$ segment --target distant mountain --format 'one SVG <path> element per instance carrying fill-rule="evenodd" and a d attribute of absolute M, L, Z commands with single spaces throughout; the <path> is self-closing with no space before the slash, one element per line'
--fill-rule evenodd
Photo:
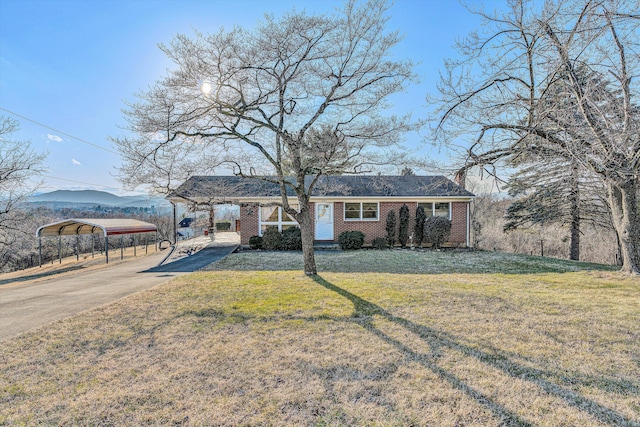
<path fill-rule="evenodd" d="M 31 197 L 32 202 L 57 202 L 80 203 L 103 204 L 113 206 L 117 206 L 123 202 L 122 198 L 111 193 L 93 190 L 57 190 L 55 191 L 41 194 Z"/>
<path fill-rule="evenodd" d="M 158 207 L 169 204 L 164 197 L 143 195 L 135 196 L 118 196 L 108 192 L 93 190 L 57 190 L 52 192 L 35 195 L 30 198 L 31 203 L 45 203 L 68 204 L 72 205 L 76 204 L 81 205 L 97 205 L 119 207 L 149 207 L 154 205 Z"/>

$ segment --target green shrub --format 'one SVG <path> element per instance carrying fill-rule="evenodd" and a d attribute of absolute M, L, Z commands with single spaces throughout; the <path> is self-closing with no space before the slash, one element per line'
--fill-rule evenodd
<path fill-rule="evenodd" d="M 338 242 L 343 250 L 354 250 L 361 249 L 363 245 L 365 236 L 362 232 L 358 231 L 345 231 L 339 235 Z"/>
<path fill-rule="evenodd" d="M 386 224 L 386 239 L 388 247 L 393 247 L 395 244 L 395 238 L 396 234 L 397 222 L 395 211 L 391 210 L 387 215 Z"/>
<path fill-rule="evenodd" d="M 283 250 L 298 251 L 302 250 L 302 243 L 301 232 L 300 228 L 296 227 L 293 227 L 283 230 L 282 235 L 282 244 L 281 249 Z"/>
<path fill-rule="evenodd" d="M 372 242 L 372 247 L 380 250 L 385 249 L 388 247 L 387 243 L 387 239 L 380 237 L 376 237 Z"/>
<path fill-rule="evenodd" d="M 219 222 L 216 222 L 216 229 L 219 231 L 229 231 L 231 228 L 231 223 L 227 221 L 223 221 Z"/>
<path fill-rule="evenodd" d="M 262 247 L 262 237 L 257 235 L 256 235 L 249 237 L 249 246 L 253 249 L 261 249 Z"/>
<path fill-rule="evenodd" d="M 280 250 L 282 246 L 282 234 L 278 230 L 278 226 L 269 226 L 263 234 L 262 239 L 262 248 L 266 250 Z"/>
<path fill-rule="evenodd" d="M 405 204 L 400 208 L 399 215 L 399 223 L 398 240 L 402 248 L 406 247 L 409 235 L 408 231 L 409 231 L 409 207 Z"/>
<path fill-rule="evenodd" d="M 433 216 L 435 217 L 430 217 L 425 220 L 424 229 L 424 240 L 433 244 L 433 248 L 439 249 L 442 244 L 448 239 L 451 228 L 451 221 L 445 217 L 439 216 Z"/>

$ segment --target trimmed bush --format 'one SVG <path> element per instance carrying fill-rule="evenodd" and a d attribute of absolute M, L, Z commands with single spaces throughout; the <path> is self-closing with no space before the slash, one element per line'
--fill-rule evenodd
<path fill-rule="evenodd" d="M 253 249 L 261 249 L 262 247 L 262 237 L 257 235 L 256 235 L 249 237 L 249 246 Z"/>
<path fill-rule="evenodd" d="M 362 248 L 364 241 L 364 234 L 359 231 L 345 231 L 338 236 L 338 242 L 343 250 L 357 250 Z"/>
<path fill-rule="evenodd" d="M 398 240 L 402 248 L 406 247 L 407 242 L 409 237 L 409 207 L 405 204 L 400 208 L 399 215 L 399 223 Z"/>
<path fill-rule="evenodd" d="M 395 244 L 395 238 L 396 234 L 397 222 L 395 211 L 391 210 L 387 215 L 386 224 L 386 242 L 389 247 L 393 247 Z"/>
<path fill-rule="evenodd" d="M 223 221 L 219 222 L 216 222 L 216 229 L 219 231 L 229 231 L 231 228 L 231 223 L 227 221 Z"/>
<path fill-rule="evenodd" d="M 283 250 L 298 251 L 302 250 L 302 243 L 301 232 L 300 228 L 296 227 L 293 227 L 283 230 L 282 235 L 282 242 L 281 249 Z"/>
<path fill-rule="evenodd" d="M 439 216 L 433 216 L 435 217 L 430 217 L 425 220 L 424 229 L 424 241 L 432 243 L 434 248 L 439 249 L 444 242 L 448 240 L 451 229 L 451 221 L 445 217 Z"/>
<path fill-rule="evenodd" d="M 282 234 L 278 230 L 278 226 L 269 226 L 263 234 L 262 239 L 262 248 L 266 250 L 280 250 L 282 246 Z"/>
<path fill-rule="evenodd" d="M 382 250 L 387 248 L 388 247 L 387 243 L 387 239 L 380 237 L 376 237 L 372 242 L 372 247 L 376 249 Z"/>

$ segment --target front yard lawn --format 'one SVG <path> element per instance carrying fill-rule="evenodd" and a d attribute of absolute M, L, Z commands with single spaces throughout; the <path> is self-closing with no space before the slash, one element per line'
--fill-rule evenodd
<path fill-rule="evenodd" d="M 0 425 L 326 425 L 545 426 L 640 425 L 640 280 L 599 266 L 538 258 L 479 252 L 457 252 L 361 251 L 318 254 L 319 276 L 314 279 L 301 274 L 299 254 L 260 252 L 233 254 L 207 271 L 185 276 L 164 285 L 1 343 L 0 352 Z"/>

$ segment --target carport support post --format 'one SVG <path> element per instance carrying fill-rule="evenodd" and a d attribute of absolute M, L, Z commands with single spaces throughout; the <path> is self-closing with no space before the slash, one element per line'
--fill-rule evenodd
<path fill-rule="evenodd" d="M 60 263 L 61 264 L 62 263 L 61 250 L 61 235 L 59 235 L 58 244 L 59 264 Z"/>
<path fill-rule="evenodd" d="M 78 234 L 76 234 L 76 260 L 79 261 L 79 251 L 80 239 Z"/>
<path fill-rule="evenodd" d="M 137 255 L 137 235 L 134 234 L 133 238 L 134 250 L 134 257 L 138 256 Z"/>
<path fill-rule="evenodd" d="M 92 232 L 91 236 L 92 242 L 92 259 L 94 258 L 95 246 L 95 236 Z"/>
<path fill-rule="evenodd" d="M 120 243 L 121 255 L 121 260 L 123 260 L 124 256 L 124 250 L 123 246 L 124 242 L 123 235 L 121 235 Z"/>
<path fill-rule="evenodd" d="M 148 254 L 148 233 L 145 233 L 145 254 Z"/>
<path fill-rule="evenodd" d="M 42 267 L 42 239 L 40 235 L 38 236 L 39 240 L 39 267 Z"/>
<path fill-rule="evenodd" d="M 106 261 L 107 265 L 109 261 L 109 248 L 108 241 L 108 237 L 105 233 L 105 251 Z"/>
<path fill-rule="evenodd" d="M 176 203 L 172 202 L 173 210 L 173 231 L 174 243 L 176 246 L 178 241 L 177 228 L 177 210 Z"/>

